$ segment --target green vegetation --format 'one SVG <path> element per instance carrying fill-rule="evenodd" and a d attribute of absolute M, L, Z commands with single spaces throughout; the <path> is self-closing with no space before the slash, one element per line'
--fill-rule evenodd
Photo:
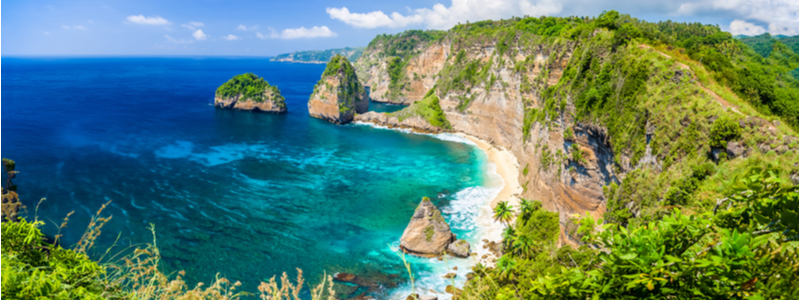
<path fill-rule="evenodd" d="M 570 153 L 572 161 L 576 163 L 577 164 L 582 165 L 586 163 L 585 160 L 583 151 L 580 148 L 577 144 L 578 143 L 573 143 L 570 147 Z"/>
<path fill-rule="evenodd" d="M 271 101 L 280 107 L 285 108 L 285 98 L 280 94 L 280 90 L 275 86 L 270 85 L 266 80 L 252 73 L 246 73 L 244 74 L 237 75 L 216 89 L 216 96 L 229 98 L 239 95 L 244 99 L 256 102 L 263 102 L 265 99 L 265 94 L 271 92 L 272 96 Z"/>
<path fill-rule="evenodd" d="M 431 242 L 434 234 L 434 230 L 433 226 L 428 226 L 424 228 L 425 238 L 427 242 Z"/>
<path fill-rule="evenodd" d="M 277 55 L 271 58 L 270 61 L 286 61 L 299 62 L 322 63 L 328 62 L 333 57 L 336 55 L 342 55 L 346 57 L 351 61 L 356 61 L 363 53 L 365 49 L 364 47 L 347 47 L 342 48 L 323 50 L 301 51 Z"/>
<path fill-rule="evenodd" d="M 777 46 L 776 43 L 780 43 L 788 47 L 793 53 L 798 54 L 798 44 L 800 41 L 800 37 L 796 36 L 772 36 L 768 33 L 756 36 L 736 36 L 740 41 L 749 46 L 757 53 L 765 58 L 769 57 L 775 47 L 781 48 L 781 46 Z"/>
<path fill-rule="evenodd" d="M 742 129 L 738 123 L 730 118 L 725 116 L 715 119 L 711 128 L 709 137 L 710 141 L 709 143 L 711 147 L 725 148 L 730 140 L 737 140 L 741 138 L 742 133 Z"/>
<path fill-rule="evenodd" d="M 701 211 L 674 209 L 663 217 L 645 224 L 624 226 L 586 216 L 578 221 L 577 234 L 581 239 L 579 248 L 554 247 L 559 233 L 558 214 L 545 211 L 538 205 L 521 203 L 522 211 L 514 227 L 505 236 L 506 252 L 493 270 L 479 265 L 472 269 L 478 275 L 464 287 L 464 299 L 684 299 L 690 298 L 713 299 L 727 298 L 742 299 L 766 299 L 781 298 L 798 293 L 798 186 L 787 183 L 777 169 L 755 167 L 737 177 L 726 191 L 730 196 Z M 596 232 L 601 225 L 604 230 Z"/>
<path fill-rule="evenodd" d="M 451 126 L 445 117 L 444 112 L 439 104 L 439 98 L 435 95 L 435 87 L 430 90 L 422 100 L 416 102 L 410 106 L 399 111 L 389 114 L 397 117 L 400 122 L 410 117 L 417 116 L 421 117 L 433 126 L 448 130 Z"/>
<path fill-rule="evenodd" d="M 436 40 L 443 38 L 447 31 L 431 30 L 424 31 L 422 30 L 409 30 L 393 35 L 381 34 L 376 36 L 369 44 L 367 50 L 381 50 L 382 55 L 390 57 L 400 57 L 407 60 L 411 56 L 418 54 L 418 48 Z"/>

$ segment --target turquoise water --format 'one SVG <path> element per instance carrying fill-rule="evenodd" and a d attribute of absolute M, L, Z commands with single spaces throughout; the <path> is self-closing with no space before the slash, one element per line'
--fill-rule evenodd
<path fill-rule="evenodd" d="M 246 290 L 255 291 L 259 281 L 301 268 L 310 282 L 317 282 L 324 271 L 353 273 L 378 282 L 382 288 L 369 291 L 380 295 L 405 292 L 404 268 L 393 250 L 421 197 L 429 196 L 445 211 L 455 233 L 474 242 L 479 238 L 474 223 L 478 207 L 496 192 L 491 186 L 485 154 L 462 138 L 450 135 L 428 136 L 357 125 L 339 126 L 308 117 L 306 102 L 324 67 L 319 65 L 278 63 L 258 58 L 75 58 L 35 59 L 3 58 L 2 156 L 17 160 L 19 192 L 25 205 L 32 208 L 42 196 L 48 199 L 39 206 L 38 217 L 46 221 L 45 234 L 54 235 L 61 220 L 71 211 L 75 212 L 62 239 L 67 246 L 78 241 L 91 215 L 106 201 L 112 201 L 105 214 L 113 215 L 95 249 L 102 252 L 121 235 L 120 246 L 153 242 L 147 224 L 154 223 L 166 271 L 186 270 L 189 283 L 209 282 L 218 274 L 243 283 Z M 214 89 L 233 75 L 252 71 L 278 86 L 287 100 L 289 114 L 277 115 L 216 109 L 212 106 Z M 412 263 L 421 284 L 443 292 L 442 262 L 413 258 Z M 454 264 L 472 263 L 464 260 Z"/>

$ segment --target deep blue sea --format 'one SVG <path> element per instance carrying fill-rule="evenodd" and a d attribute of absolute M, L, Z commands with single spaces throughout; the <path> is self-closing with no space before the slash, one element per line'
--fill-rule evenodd
<path fill-rule="evenodd" d="M 429 196 L 442 209 L 456 234 L 476 244 L 479 234 L 475 224 L 479 206 L 497 193 L 485 154 L 465 139 L 450 135 L 422 135 L 355 124 L 341 126 L 308 117 L 306 102 L 325 65 L 270 62 L 265 58 L 2 58 L 2 157 L 17 161 L 17 189 L 30 214 L 45 220 L 44 233 L 55 236 L 62 219 L 73 210 L 62 240 L 66 247 L 78 241 L 91 217 L 104 203 L 111 201 L 103 215 L 113 215 L 94 250 L 104 252 L 120 236 L 119 247 L 154 242 L 147 225 L 153 223 L 166 272 L 185 270 L 189 283 L 212 281 L 216 274 L 244 283 L 244 289 L 255 292 L 258 282 L 287 271 L 294 278 L 296 268 L 301 268 L 309 282 L 318 282 L 322 273 L 348 272 L 381 283 L 385 290 L 372 292 L 398 295 L 408 288 L 404 268 L 394 248 L 422 196 Z M 250 71 L 278 86 L 287 101 L 289 114 L 281 115 L 224 110 L 212 106 L 215 89 L 232 76 Z M 441 278 L 448 268 L 434 259 L 409 258 L 418 279 L 417 287 L 442 291 L 449 281 Z M 460 264 L 458 282 L 463 282 L 470 260 L 449 261 L 449 268 Z M 393 111 L 403 107 L 375 104 L 372 110 Z M 40 197 L 46 199 L 34 212 Z M 350 296 L 366 291 L 362 287 Z"/>

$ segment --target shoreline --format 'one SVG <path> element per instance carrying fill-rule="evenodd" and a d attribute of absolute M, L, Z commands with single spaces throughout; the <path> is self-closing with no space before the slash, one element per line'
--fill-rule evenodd
<path fill-rule="evenodd" d="M 503 185 L 501 189 L 494 198 L 487 202 L 481 207 L 476 224 L 480 229 L 480 241 L 479 245 L 475 245 L 478 255 L 479 262 L 486 266 L 493 267 L 497 258 L 490 250 L 482 248 L 486 243 L 485 241 L 501 243 L 504 227 L 500 222 L 496 222 L 493 217 L 493 209 L 500 201 L 508 201 L 511 206 L 519 206 L 519 200 L 518 196 L 523 190 L 518 180 L 519 172 L 519 165 L 516 158 L 510 150 L 495 147 L 488 142 L 481 139 L 464 133 L 458 132 L 456 134 L 473 142 L 477 147 L 485 152 L 489 163 L 495 166 L 494 172 L 502 179 Z"/>

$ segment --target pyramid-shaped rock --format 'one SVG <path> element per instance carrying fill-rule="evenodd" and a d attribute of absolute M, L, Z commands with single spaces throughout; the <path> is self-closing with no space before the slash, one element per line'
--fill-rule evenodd
<path fill-rule="evenodd" d="M 423 197 L 421 202 L 410 221 L 401 238 L 400 246 L 405 252 L 416 255 L 423 256 L 437 256 L 442 254 L 449 244 L 455 240 L 455 235 L 451 232 L 450 227 L 446 222 L 439 209 L 427 197 Z"/>

